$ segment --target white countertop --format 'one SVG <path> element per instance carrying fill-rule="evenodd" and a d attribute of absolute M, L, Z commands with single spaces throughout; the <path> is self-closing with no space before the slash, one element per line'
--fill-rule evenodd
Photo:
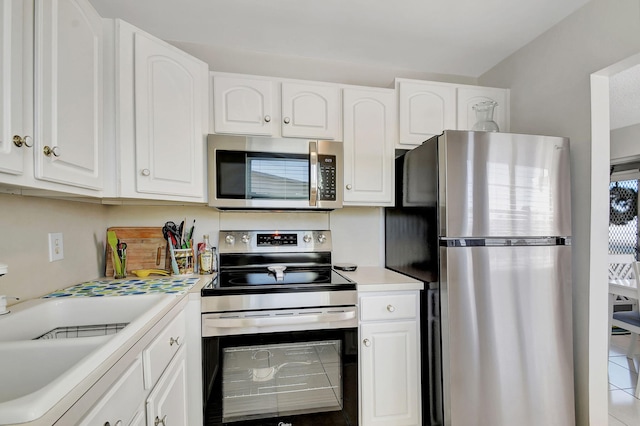
<path fill-rule="evenodd" d="M 81 405 L 85 407 L 94 403 L 98 396 L 87 392 L 98 383 L 118 360 L 129 350 L 142 342 L 141 338 L 161 321 L 171 310 L 183 308 L 188 299 L 199 298 L 200 289 L 210 280 L 211 276 L 196 276 L 200 279 L 189 289 L 184 293 L 162 295 L 164 303 L 158 303 L 118 333 L 109 337 L 106 342 L 98 347 L 78 363 L 77 368 L 70 370 L 55 380 L 52 385 L 66 385 L 68 381 L 73 388 L 57 392 L 55 400 L 46 399 L 46 408 L 31 402 L 29 398 L 23 397 L 18 400 L 0 403 L 1 424 L 7 424 L 5 420 L 9 420 L 9 415 L 18 409 L 23 413 L 20 422 L 26 422 L 30 425 L 49 425 L 54 423 L 78 401 L 82 398 L 88 398 Z M 79 298 L 71 296 L 69 297 L 36 299 L 11 306 L 17 315 L 24 306 L 40 303 L 57 303 Z M 90 299 L 103 301 L 118 298 L 117 296 L 109 297 L 94 297 Z M 151 295 L 130 295 L 118 297 L 132 298 L 141 297 L 148 297 Z M 35 392 L 36 397 L 52 386 L 47 387 Z M 14 342 L 0 342 L 5 346 L 11 346 Z M 112 286 L 119 282 L 111 280 Z M 3 408 L 9 411 L 4 413 Z M 8 423 L 16 423 L 12 420 Z"/>
<path fill-rule="evenodd" d="M 425 287 L 423 282 L 395 272 L 382 267 L 358 267 L 356 271 L 349 272 L 343 271 L 338 272 L 356 282 L 358 292 L 385 291 L 422 290 Z"/>

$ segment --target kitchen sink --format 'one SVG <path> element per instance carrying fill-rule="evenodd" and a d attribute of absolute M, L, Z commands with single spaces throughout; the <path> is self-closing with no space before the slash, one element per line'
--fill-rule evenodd
<path fill-rule="evenodd" d="M 164 294 L 148 295 L 116 296 L 106 297 L 86 297 L 35 299 L 10 307 L 10 313 L 0 317 L 0 342 L 36 339 L 56 329 L 62 328 L 96 326 L 108 326 L 118 324 L 128 324 L 157 304 L 172 297 Z"/>
<path fill-rule="evenodd" d="M 0 364 L 4 366 L 0 371 L 0 398 L 0 403 L 13 400 L 33 393 L 42 390 L 46 391 L 46 387 L 57 379 L 97 348 L 106 342 L 109 337 L 94 337 L 85 339 L 49 341 L 23 341 L 0 344 Z"/>
<path fill-rule="evenodd" d="M 26 423 L 40 418 L 60 401 L 90 374 L 104 363 L 112 354 L 125 349 L 136 340 L 128 341 L 140 331 L 150 326 L 154 318 L 172 305 L 177 300 L 174 294 L 144 295 L 34 299 L 10 307 L 10 313 L 0 317 L 0 424 Z M 60 330 L 64 330 L 64 338 L 54 337 Z M 69 335 L 70 329 L 83 331 Z M 98 329 L 110 330 L 103 332 L 94 332 Z"/>

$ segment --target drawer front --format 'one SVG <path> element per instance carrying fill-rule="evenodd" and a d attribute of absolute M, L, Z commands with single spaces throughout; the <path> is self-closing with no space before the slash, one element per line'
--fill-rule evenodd
<path fill-rule="evenodd" d="M 180 312 L 170 323 L 143 352 L 144 380 L 145 389 L 149 389 L 153 387 L 161 375 L 180 347 L 185 344 L 186 338 L 185 316 L 184 312 Z"/>
<path fill-rule="evenodd" d="M 127 425 L 144 399 L 143 374 L 142 362 L 139 355 L 127 370 L 122 374 L 118 380 L 106 393 L 83 420 L 78 425 L 83 426 L 102 425 L 107 424 L 113 425 L 120 424 Z"/>
<path fill-rule="evenodd" d="M 360 305 L 361 321 L 384 320 L 409 319 L 416 318 L 418 313 L 418 295 L 414 293 L 409 294 L 399 294 L 368 296 L 364 296 L 360 298 Z"/>

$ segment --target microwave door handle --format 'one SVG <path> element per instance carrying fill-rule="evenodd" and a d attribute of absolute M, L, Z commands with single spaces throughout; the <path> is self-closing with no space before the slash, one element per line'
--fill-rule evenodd
<path fill-rule="evenodd" d="M 317 150 L 318 150 L 316 141 L 309 141 L 310 165 L 310 189 L 309 206 L 317 206 L 318 186 L 318 155 Z"/>

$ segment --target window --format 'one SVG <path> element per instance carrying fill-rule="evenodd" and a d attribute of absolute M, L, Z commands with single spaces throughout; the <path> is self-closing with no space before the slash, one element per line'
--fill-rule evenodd
<path fill-rule="evenodd" d="M 609 254 L 633 254 L 636 259 L 638 259 L 639 250 L 638 221 L 638 179 L 612 181 L 610 184 L 610 202 L 609 225 Z"/>

